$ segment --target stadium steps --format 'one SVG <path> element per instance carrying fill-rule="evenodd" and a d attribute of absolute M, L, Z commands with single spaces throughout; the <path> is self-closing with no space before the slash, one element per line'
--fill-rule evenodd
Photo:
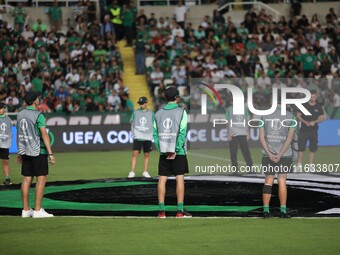
<path fill-rule="evenodd" d="M 145 75 L 135 75 L 135 65 L 133 47 L 124 47 L 126 43 L 125 41 L 119 41 L 118 44 L 121 53 L 124 66 L 124 71 L 123 75 L 124 85 L 128 87 L 130 94 L 130 98 L 134 104 L 136 110 L 139 107 L 137 103 L 138 99 L 142 96 L 146 96 L 149 100 L 148 107 L 150 110 L 154 110 L 153 100 L 151 100 L 151 96 L 148 87 Z"/>

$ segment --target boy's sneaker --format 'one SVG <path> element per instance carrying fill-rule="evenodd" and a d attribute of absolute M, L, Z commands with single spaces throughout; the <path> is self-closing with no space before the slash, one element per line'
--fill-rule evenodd
<path fill-rule="evenodd" d="M 10 178 L 6 178 L 3 183 L 5 185 L 12 185 L 11 179 Z"/>
<path fill-rule="evenodd" d="M 291 217 L 289 214 L 281 212 L 280 214 L 280 218 L 283 219 L 290 219 Z"/>
<path fill-rule="evenodd" d="M 151 177 L 147 171 L 144 171 L 143 173 L 143 177 L 147 178 L 151 178 Z"/>
<path fill-rule="evenodd" d="M 26 212 L 26 210 L 22 210 L 22 218 L 29 218 L 33 216 L 33 210 L 31 209 L 27 210 Z"/>
<path fill-rule="evenodd" d="M 135 176 L 135 172 L 131 171 L 130 170 L 128 177 L 129 178 L 134 178 Z"/>
<path fill-rule="evenodd" d="M 32 217 L 35 218 L 45 218 L 54 217 L 54 215 L 52 214 L 47 213 L 42 207 L 39 211 L 33 211 L 33 213 Z"/>
<path fill-rule="evenodd" d="M 181 212 L 183 211 L 177 211 L 176 218 L 190 218 L 193 216 L 191 214 L 186 211 Z"/>
<path fill-rule="evenodd" d="M 264 218 L 262 219 L 267 219 L 272 218 L 272 215 L 268 212 L 264 212 L 262 217 Z"/>
<path fill-rule="evenodd" d="M 166 218 L 166 216 L 165 211 L 159 211 L 158 214 L 158 218 Z"/>

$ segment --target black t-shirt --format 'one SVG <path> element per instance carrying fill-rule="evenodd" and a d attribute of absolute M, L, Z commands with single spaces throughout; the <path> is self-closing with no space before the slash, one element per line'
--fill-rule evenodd
<path fill-rule="evenodd" d="M 315 121 L 317 120 L 319 116 L 324 115 L 324 112 L 321 105 L 318 103 L 317 103 L 314 105 L 310 105 L 309 102 L 306 103 L 302 105 L 313 115 L 305 115 L 299 110 L 302 114 L 301 116 L 303 120 L 308 121 L 308 122 Z M 316 123 L 313 127 L 309 127 L 307 126 L 303 123 L 301 123 L 301 131 L 313 131 L 318 129 L 318 124 Z"/>

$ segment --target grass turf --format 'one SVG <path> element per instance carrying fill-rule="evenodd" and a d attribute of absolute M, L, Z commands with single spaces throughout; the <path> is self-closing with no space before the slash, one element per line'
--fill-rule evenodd
<path fill-rule="evenodd" d="M 22 219 L 18 217 L 0 217 L 0 239 L 5 248 L 3 254 L 146 254 L 273 254 L 336 254 L 340 248 L 337 235 L 340 225 L 340 219 L 296 219 L 286 220 L 272 219 L 268 220 L 256 219 L 232 219 L 228 218 L 204 219 L 176 219 L 170 218 L 163 220 L 158 219 L 96 218 L 90 218 L 58 217 L 50 219 Z M 92 152 L 60 153 L 56 154 L 57 164 L 51 167 L 48 181 L 111 178 L 126 177 L 130 168 L 130 160 L 131 152 L 121 151 L 113 152 Z M 340 163 L 333 155 L 339 155 L 339 148 L 320 148 L 317 157 L 319 162 Z M 16 183 L 21 183 L 20 168 L 14 161 L 14 154 L 10 161 L 12 181 Z M 150 174 L 154 177 L 157 173 L 157 153 L 152 153 L 150 161 Z M 228 150 L 210 151 L 208 155 L 215 155 L 219 157 L 229 157 Z M 255 163 L 259 163 L 261 156 L 258 149 L 251 149 L 253 157 Z M 142 154 L 136 168 L 138 176 L 142 171 Z M 201 154 L 206 152 L 202 150 L 197 152 Z"/>
<path fill-rule="evenodd" d="M 248 219 L 164 219 L 125 219 L 117 218 L 113 219 L 101 218 L 58 218 L 38 220 L 34 219 L 2 218 L 0 238 L 6 247 L 5 254 L 134 254 L 337 254 L 340 247 L 336 233 L 340 227 L 340 221 L 335 219 L 300 219 L 282 220 L 274 219 L 270 220 Z"/>

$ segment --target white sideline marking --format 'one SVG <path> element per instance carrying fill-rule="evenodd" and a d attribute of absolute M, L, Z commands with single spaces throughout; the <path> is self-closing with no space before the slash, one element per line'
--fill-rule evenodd
<path fill-rule="evenodd" d="M 193 216 L 192 218 L 178 219 L 174 216 L 168 216 L 164 219 L 160 219 L 155 216 L 60 216 L 56 215 L 53 217 L 49 218 L 45 218 L 46 220 L 50 220 L 62 218 L 75 218 L 96 219 L 153 219 L 161 221 L 168 219 L 174 219 L 180 221 L 184 221 L 196 219 L 205 219 L 209 220 L 218 219 L 229 219 L 227 220 L 236 219 L 242 219 L 243 221 L 249 219 L 254 220 L 258 219 L 263 221 L 263 217 L 242 217 L 220 216 L 213 216 L 205 217 Z M 288 221 L 298 219 L 320 220 L 324 220 L 339 219 L 340 217 L 330 217 L 324 216 L 326 217 L 294 217 Z M 21 220 L 21 216 L 0 215 L 0 218 L 20 218 Z M 276 220 L 283 221 L 280 219 L 275 217 L 271 220 Z M 336 208 L 334 209 L 339 209 L 340 211 L 340 208 Z M 28 219 L 24 219 L 22 220 L 26 220 Z"/>
<path fill-rule="evenodd" d="M 318 212 L 317 214 L 327 214 L 325 215 L 330 214 L 340 214 L 340 208 L 334 208 L 330 209 L 323 211 Z"/>

